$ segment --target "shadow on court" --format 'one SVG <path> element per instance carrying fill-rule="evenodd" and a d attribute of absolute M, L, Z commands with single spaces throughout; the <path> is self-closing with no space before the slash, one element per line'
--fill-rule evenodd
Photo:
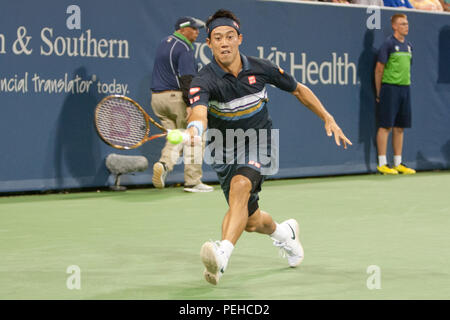
<path fill-rule="evenodd" d="M 438 83 L 450 84 L 450 26 L 448 25 L 441 28 L 439 34 L 439 39 L 438 74 Z"/>
<path fill-rule="evenodd" d="M 163 189 L 149 188 L 138 190 L 128 190 L 124 192 L 118 193 L 116 197 L 112 191 L 113 200 L 118 202 L 141 203 L 145 203 L 154 200 L 162 201 L 166 200 L 175 201 L 186 200 L 199 195 L 190 193 L 184 192 L 182 187 L 168 187 Z"/>
<path fill-rule="evenodd" d="M 198 262 L 195 266 L 198 267 L 198 279 L 191 281 L 174 282 L 169 279 L 167 281 L 167 285 L 153 285 L 150 283 L 144 286 L 115 291 L 97 296 L 91 297 L 89 299 L 127 299 L 128 296 L 131 299 L 158 299 L 181 300 L 221 300 L 229 298 L 234 299 L 248 299 L 254 296 L 254 291 L 259 289 L 257 286 L 250 286 L 246 283 L 256 280 L 260 280 L 263 284 L 265 278 L 270 277 L 275 277 L 280 274 L 292 272 L 296 271 L 289 268 L 268 269 L 254 272 L 239 272 L 229 276 L 224 276 L 223 281 L 216 286 L 209 284 L 203 278 L 202 274 L 203 266 Z"/>
<path fill-rule="evenodd" d="M 86 93 L 69 93 L 65 98 L 59 118 L 55 134 L 56 139 L 54 152 L 49 152 L 50 162 L 55 162 L 54 174 L 56 181 L 56 188 L 59 189 L 82 186 L 104 185 L 110 175 L 101 156 L 100 141 L 95 131 L 94 124 L 94 114 L 95 106 L 102 97 L 96 92 L 95 80 Z M 73 72 L 73 78 L 79 77 L 83 80 L 90 80 L 92 76 L 88 75 L 85 67 L 80 67 Z M 69 181 L 68 177 L 72 177 Z"/>
<path fill-rule="evenodd" d="M 442 146 L 441 150 L 447 162 L 446 167 L 446 168 L 450 168 L 450 140 L 449 140 Z"/>
<path fill-rule="evenodd" d="M 359 124 L 359 131 L 358 142 L 362 144 L 364 149 L 364 161 L 368 172 L 372 172 L 376 169 L 371 170 L 371 162 L 376 159 L 376 149 L 375 142 L 376 126 L 375 109 L 376 111 L 375 98 L 374 71 L 377 55 L 377 51 L 374 47 L 374 30 L 368 30 L 365 32 L 363 44 L 364 48 L 358 60 L 358 72 L 357 72 L 361 84 L 359 98 L 360 103 Z M 374 151 L 372 156 L 372 150 Z"/>

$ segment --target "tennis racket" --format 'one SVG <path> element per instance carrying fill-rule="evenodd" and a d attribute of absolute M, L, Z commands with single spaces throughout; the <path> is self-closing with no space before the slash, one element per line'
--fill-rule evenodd
<path fill-rule="evenodd" d="M 146 142 L 161 137 L 167 136 L 169 130 L 165 128 L 150 117 L 140 105 L 129 97 L 118 95 L 111 95 L 102 99 L 97 105 L 95 111 L 95 126 L 100 137 L 104 142 L 113 147 L 119 149 L 133 149 L 139 147 Z M 162 131 L 162 133 L 155 134 L 150 137 L 150 123 Z"/>

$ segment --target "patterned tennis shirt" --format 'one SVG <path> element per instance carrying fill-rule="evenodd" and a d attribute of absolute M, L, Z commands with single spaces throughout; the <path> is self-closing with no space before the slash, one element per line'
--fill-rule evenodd
<path fill-rule="evenodd" d="M 191 106 L 203 105 L 208 107 L 208 128 L 214 128 L 220 130 L 224 135 L 226 129 L 268 129 L 272 129 L 272 122 L 266 106 L 268 100 L 266 84 L 271 84 L 285 91 L 292 92 L 296 89 L 297 83 L 294 77 L 285 72 L 269 60 L 246 56 L 241 54 L 242 70 L 236 77 L 220 68 L 215 59 L 201 70 L 191 83 L 189 95 Z"/>

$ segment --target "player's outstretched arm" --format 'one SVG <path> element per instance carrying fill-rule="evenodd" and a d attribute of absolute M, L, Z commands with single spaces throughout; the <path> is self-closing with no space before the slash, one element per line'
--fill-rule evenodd
<path fill-rule="evenodd" d="M 346 150 L 347 144 L 352 145 L 351 141 L 346 137 L 340 127 L 338 126 L 333 117 L 325 108 L 320 101 L 310 89 L 304 85 L 297 83 L 297 87 L 292 93 L 299 101 L 313 112 L 320 118 L 325 122 L 325 129 L 328 136 L 334 135 L 335 141 L 338 146 L 341 146 L 341 140 Z"/>

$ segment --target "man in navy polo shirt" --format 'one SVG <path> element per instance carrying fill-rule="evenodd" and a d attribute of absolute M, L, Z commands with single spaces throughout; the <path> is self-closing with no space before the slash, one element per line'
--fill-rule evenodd
<path fill-rule="evenodd" d="M 260 156 L 262 154 L 269 156 L 274 151 L 271 136 L 272 123 L 266 105 L 267 100 L 266 84 L 272 84 L 279 88 L 292 94 L 325 122 L 325 129 L 328 136 L 334 135 L 337 145 L 343 143 L 345 148 L 351 143 L 345 136 L 334 120 L 311 90 L 299 83 L 291 76 L 269 61 L 240 54 L 239 49 L 242 39 L 239 20 L 231 11 L 219 10 L 206 22 L 208 38 L 205 40 L 213 52 L 214 60 L 202 69 L 192 82 L 189 97 L 192 109 L 187 131 L 190 136 L 189 141 L 196 141 L 206 128 L 222 133 L 224 149 L 215 151 L 213 167 L 217 174 L 229 206 L 222 225 L 222 241 L 206 242 L 202 247 L 200 252 L 202 261 L 205 266 L 204 278 L 212 284 L 217 284 L 226 268 L 234 246 L 244 230 L 269 235 L 287 256 L 289 266 L 296 267 L 303 261 L 304 253 L 299 238 L 299 227 L 297 221 L 293 218 L 277 225 L 268 213 L 258 209 L 258 193 L 264 180 L 265 166 Z M 233 146 L 235 136 L 228 134 L 240 130 L 246 131 L 253 130 L 266 133 L 258 135 L 257 143 L 242 141 Z M 247 152 L 246 147 L 254 148 L 258 152 Z M 220 150 L 224 156 L 216 156 Z"/>
<path fill-rule="evenodd" d="M 188 90 L 193 77 L 197 74 L 197 66 L 195 61 L 193 44 L 199 33 L 199 28 L 204 28 L 204 22 L 192 17 L 183 17 L 178 19 L 175 25 L 175 32 L 162 40 L 157 50 L 153 69 L 151 89 L 152 93 L 152 108 L 163 126 L 168 129 L 185 129 L 187 122 Z M 182 145 L 174 145 L 167 141 L 161 153 L 160 159 L 154 164 L 152 181 L 155 188 L 164 188 L 166 176 L 173 168 L 181 154 Z M 213 188 L 201 182 L 202 172 L 201 157 L 195 157 L 201 161 L 194 161 L 190 155 L 193 154 L 192 150 L 185 150 L 184 191 L 191 192 L 211 192 Z"/>

